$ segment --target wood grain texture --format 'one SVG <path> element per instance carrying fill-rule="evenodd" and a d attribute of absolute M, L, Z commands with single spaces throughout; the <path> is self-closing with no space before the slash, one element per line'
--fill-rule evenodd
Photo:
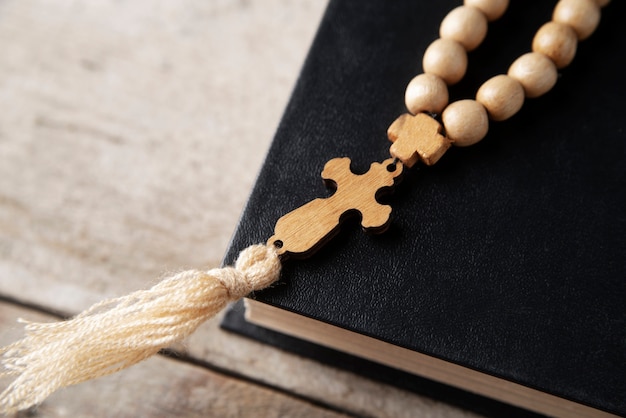
<path fill-rule="evenodd" d="M 264 2 L 187 0 L 178 2 L 134 2 L 66 0 L 55 2 L 6 0 L 0 6 L 0 174 L 0 295 L 53 311 L 71 315 L 106 297 L 119 296 L 151 285 L 166 274 L 188 268 L 208 268 L 219 264 L 303 61 L 325 5 L 321 0 L 293 2 L 270 0 Z M 205 324 L 177 350 L 196 360 L 358 415 L 382 417 L 459 417 L 471 414 L 392 387 L 377 383 L 220 331 L 218 318 Z M 157 359 L 104 381 L 68 388 L 51 401 L 56 411 L 45 412 L 51 416 L 88 414 L 95 417 L 169 415 L 193 416 L 217 398 L 209 393 L 213 388 L 221 398 L 233 399 L 240 390 L 235 382 L 170 360 Z M 216 416 L 258 416 L 251 407 L 262 402 L 282 404 L 265 388 L 247 400 L 231 404 L 225 400 Z M 1 334 L 14 327 L 16 316 L 37 320 L 35 312 L 3 312 Z M 298 402 L 278 416 L 308 416 L 309 403 Z M 146 394 L 142 380 L 157 381 L 160 388 Z"/>
<path fill-rule="evenodd" d="M 402 164 L 389 159 L 381 163 L 373 163 L 365 174 L 354 174 L 351 170 L 349 157 L 333 158 L 326 163 L 322 175 L 323 180 L 335 187 L 335 191 L 331 197 L 315 199 L 281 217 L 276 224 L 275 233 L 268 241 L 268 245 L 277 245 L 279 254 L 300 257 L 308 257 L 338 232 L 341 223 L 352 211 L 361 215 L 361 225 L 365 231 L 376 233 L 383 232 L 388 228 L 392 206 L 380 204 L 376 198 L 383 190 L 391 188 L 402 173 Z"/>
<path fill-rule="evenodd" d="M 397 158 L 410 168 L 420 159 L 424 164 L 431 166 L 436 163 L 443 155 L 451 145 L 451 142 L 445 137 L 441 133 L 442 128 L 440 123 L 428 115 L 421 113 L 415 115 L 405 114 L 398 117 L 389 127 L 387 132 L 389 140 L 393 142 L 390 148 L 390 153 L 393 157 Z"/>

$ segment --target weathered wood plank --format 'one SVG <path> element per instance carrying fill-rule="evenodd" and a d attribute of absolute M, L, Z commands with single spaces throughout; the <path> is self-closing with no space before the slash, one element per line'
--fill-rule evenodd
<path fill-rule="evenodd" d="M 59 391 L 34 410 L 38 417 L 171 417 L 241 417 L 248 416 L 271 417 L 304 417 L 337 418 L 345 416 L 278 392 L 213 372 L 201 367 L 194 366 L 160 356 L 156 356 L 132 368 L 115 375 L 105 377 Z M 52 321 L 52 318 L 0 302 L 0 324 L 3 330 L 13 329 L 14 319 L 19 316 L 30 317 L 42 322 Z M 0 334 L 0 344 L 11 342 L 14 332 Z"/>
<path fill-rule="evenodd" d="M 310 43 L 325 4 L 321 0 L 245 2 L 190 0 L 174 2 L 59 1 L 55 2 L 4 0 L 0 9 L 0 185 L 0 294 L 71 315 L 99 300 L 149 286 L 166 273 L 180 269 L 210 267 L 219 264 Z M 190 356 L 355 413 L 371 416 L 470 416 L 465 412 L 219 331 L 217 319 L 205 324 L 185 345 Z M 161 360 L 136 376 L 159 375 L 158 379 L 179 379 L 183 388 L 187 366 Z M 90 400 L 79 386 L 65 390 L 55 401 L 59 411 Z M 101 408 L 91 416 L 146 415 L 127 405 L 113 413 Z M 132 384 L 123 386 L 116 396 L 135 396 Z M 167 393 L 166 399 L 176 399 L 176 392 Z M 117 390 L 112 383 L 106 391 Z"/>
<path fill-rule="evenodd" d="M 5 259 L 0 274 L 12 290 L 21 294 L 38 284 L 42 275 L 55 284 L 54 295 L 32 295 L 61 308 L 80 309 L 103 297 L 144 286 L 164 272 L 188 267 L 213 266 L 219 263 L 281 113 L 323 6 L 319 1 L 302 2 L 297 8 L 283 8 L 280 0 L 257 5 L 232 2 L 173 1 L 149 6 L 136 3 L 65 1 L 56 3 L 7 1 L 0 15 L 0 94 L 2 138 L 0 145 L 0 224 L 4 234 L 0 246 Z M 250 67 L 254 68 L 259 81 L 252 82 Z"/>

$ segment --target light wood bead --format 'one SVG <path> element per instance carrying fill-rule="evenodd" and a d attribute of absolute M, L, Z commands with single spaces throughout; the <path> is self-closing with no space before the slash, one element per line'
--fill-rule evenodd
<path fill-rule="evenodd" d="M 464 0 L 464 5 L 474 7 L 482 11 L 489 21 L 493 21 L 498 19 L 503 15 L 507 8 L 510 0 Z"/>
<path fill-rule="evenodd" d="M 520 82 L 506 75 L 498 75 L 486 81 L 479 89 L 476 96 L 476 100 L 485 107 L 491 119 L 496 121 L 500 121 L 508 119 L 520 110 L 523 104 L 525 96 L 524 90 Z"/>
<path fill-rule="evenodd" d="M 417 114 L 421 112 L 427 112 L 437 114 L 441 113 L 448 103 L 449 97 L 447 86 L 443 79 L 433 74 L 420 74 L 412 79 L 408 85 L 405 94 L 405 102 L 408 110 L 413 114 Z"/>
<path fill-rule="evenodd" d="M 508 71 L 508 75 L 520 82 L 524 89 L 525 96 L 529 98 L 534 98 L 543 95 L 553 87 L 557 79 L 557 70 L 555 64 L 545 55 L 535 52 L 531 52 L 520 56 L 510 67 Z"/>
<path fill-rule="evenodd" d="M 449 85 L 455 84 L 462 79 L 465 74 L 467 67 L 467 53 L 463 46 L 458 42 L 448 39 L 436 39 L 426 50 L 423 57 L 423 66 L 424 72 L 436 75 L 443 79 Z"/>
<path fill-rule="evenodd" d="M 459 42 L 467 51 L 471 51 L 478 47 L 485 37 L 487 33 L 487 18 L 479 9 L 468 6 L 459 6 L 449 12 L 440 25 L 440 37 L 444 39 L 450 39 Z"/>
<path fill-rule="evenodd" d="M 600 9 L 597 3 L 593 0 L 560 0 L 555 7 L 552 17 L 553 21 L 563 23 L 571 26 L 577 34 L 579 40 L 583 40 L 590 36 L 596 28 L 600 20 Z"/>
<path fill-rule="evenodd" d="M 557 68 L 563 68 L 570 64 L 576 53 L 578 41 L 576 33 L 570 25 L 557 22 L 548 22 L 539 29 L 534 38 L 532 44 L 532 50 L 543 54 L 549 57 L 555 64 Z"/>
<path fill-rule="evenodd" d="M 442 115 L 442 119 L 447 137 L 457 146 L 467 146 L 472 145 L 480 141 L 487 134 L 489 122 L 487 112 L 483 105 L 474 100 L 465 99 L 454 102 L 447 106 Z"/>

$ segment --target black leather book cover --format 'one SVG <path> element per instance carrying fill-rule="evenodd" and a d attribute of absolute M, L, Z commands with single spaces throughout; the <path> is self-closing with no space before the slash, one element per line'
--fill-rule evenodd
<path fill-rule="evenodd" d="M 561 71 L 556 86 L 541 98 L 526 100 L 521 111 L 506 122 L 492 122 L 486 139 L 469 148 L 453 148 L 433 167 L 407 170 L 395 193 L 385 200 L 393 206 L 391 227 L 384 235 L 364 235 L 356 219 L 344 225 L 342 232 L 310 259 L 285 262 L 281 283 L 253 296 L 266 303 L 518 383 L 611 412 L 626 415 L 626 113 L 624 1 L 614 1 L 604 9 L 600 26 L 590 38 L 580 43 L 573 63 Z M 372 162 L 388 158 L 387 126 L 405 111 L 404 90 L 411 78 L 421 72 L 421 56 L 436 37 L 441 19 L 461 1 L 372 0 L 355 2 L 331 0 L 224 262 L 230 265 L 243 247 L 268 240 L 279 217 L 314 198 L 329 196 L 319 174 L 327 161 L 336 157 L 350 156 L 355 172 L 364 172 Z M 469 55 L 469 68 L 464 80 L 450 89 L 451 100 L 474 97 L 479 86 L 488 78 L 505 72 L 518 56 L 529 51 L 533 34 L 550 18 L 555 1 L 512 1 L 504 17 L 490 24 L 485 42 Z"/>

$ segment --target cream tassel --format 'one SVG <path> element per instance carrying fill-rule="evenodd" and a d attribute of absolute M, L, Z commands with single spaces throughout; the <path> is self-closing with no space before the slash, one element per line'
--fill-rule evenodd
<path fill-rule="evenodd" d="M 156 354 L 159 350 L 183 339 L 191 333 L 202 323 L 222 310 L 229 302 L 269 286 L 279 278 L 281 265 L 276 250 L 272 246 L 254 245 L 241 252 L 234 268 L 228 267 L 207 271 L 185 271 L 168 278 L 148 290 L 138 291 L 126 296 L 101 302 L 68 321 L 52 323 L 26 323 L 24 338 L 0 350 L 3 371 L 0 376 L 18 376 L 0 396 L 0 412 L 9 413 L 25 409 L 40 403 L 57 389 L 116 372 Z"/>

